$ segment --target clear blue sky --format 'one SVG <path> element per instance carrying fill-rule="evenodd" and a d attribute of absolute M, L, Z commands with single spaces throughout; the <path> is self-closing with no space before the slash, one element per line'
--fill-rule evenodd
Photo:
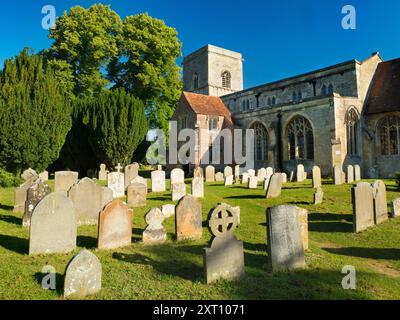
<path fill-rule="evenodd" d="M 123 17 L 142 12 L 147 12 L 153 16 L 164 20 L 167 24 L 176 28 L 183 43 L 183 55 L 187 54 L 208 43 L 241 52 L 245 60 L 245 88 L 291 76 L 355 58 L 361 60 L 366 59 L 373 51 L 379 51 L 385 60 L 400 57 L 400 1 L 396 0 L 373 1 L 369 0 L 278 0 L 204 0 L 200 1 L 186 0 L 104 0 L 102 4 L 108 4 Z M 15 55 L 25 46 L 32 47 L 37 51 L 49 46 L 50 42 L 47 38 L 48 32 L 41 27 L 41 8 L 49 3 L 57 8 L 57 15 L 75 5 L 86 7 L 100 1 L 60 0 L 5 0 L 1 2 L 0 23 L 0 62 L 2 66 L 4 59 Z M 341 7 L 347 4 L 355 6 L 357 13 L 357 30 L 343 30 L 341 26 Z"/>

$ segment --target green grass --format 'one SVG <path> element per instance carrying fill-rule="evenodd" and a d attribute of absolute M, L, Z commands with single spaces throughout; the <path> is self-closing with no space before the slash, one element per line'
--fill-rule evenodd
<path fill-rule="evenodd" d="M 328 180 L 324 181 L 325 200 L 323 204 L 316 206 L 312 204 L 314 190 L 309 180 L 303 183 L 286 183 L 281 198 L 265 200 L 263 189 L 249 190 L 241 185 L 226 187 L 221 184 L 207 184 L 203 204 L 203 240 L 194 242 L 176 243 L 174 233 L 174 219 L 170 218 L 164 224 L 168 231 L 168 241 L 165 245 L 154 247 L 141 245 L 141 235 L 145 226 L 144 215 L 150 208 L 171 202 L 170 193 L 149 194 L 147 208 L 134 209 L 134 227 L 131 247 L 108 251 L 96 251 L 97 226 L 78 227 L 78 248 L 71 254 L 28 257 L 29 230 L 21 227 L 22 214 L 12 214 L 14 189 L 0 189 L 0 299 L 62 299 L 63 273 L 68 262 L 81 248 L 88 248 L 96 253 L 103 265 L 103 289 L 99 294 L 88 299 L 324 299 L 400 299 L 400 219 L 394 219 L 359 234 L 352 234 L 352 214 L 350 185 L 335 186 Z M 244 242 L 246 274 L 242 280 L 233 282 L 221 281 L 211 285 L 205 284 L 203 276 L 203 248 L 207 246 L 211 236 L 206 226 L 208 211 L 220 202 L 241 207 L 241 224 L 236 233 L 237 237 Z M 266 208 L 280 204 L 292 204 L 309 209 L 309 229 L 310 249 L 306 254 L 307 269 L 291 273 L 272 274 L 267 260 L 266 243 Z M 50 264 L 57 269 L 57 291 L 49 291 L 41 289 L 42 267 Z M 344 290 L 341 286 L 342 276 L 341 271 L 344 265 L 353 265 L 357 271 L 357 290 Z M 388 202 L 400 195 L 393 181 L 385 181 L 388 189 Z"/>

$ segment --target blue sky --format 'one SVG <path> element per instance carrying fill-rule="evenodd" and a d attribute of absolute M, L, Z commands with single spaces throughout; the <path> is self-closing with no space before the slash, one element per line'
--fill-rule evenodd
<path fill-rule="evenodd" d="M 352 59 L 364 60 L 373 52 L 379 51 L 386 61 L 400 56 L 400 0 L 383 0 L 379 2 L 370 0 L 297 0 L 282 0 L 278 1 L 266 0 L 204 0 L 200 1 L 184 0 L 119 0 L 109 1 L 103 0 L 102 4 L 108 4 L 123 17 L 142 12 L 147 12 L 151 15 L 161 19 L 178 30 L 180 39 L 183 43 L 183 55 L 187 54 L 209 43 L 243 53 L 244 61 L 245 88 L 291 76 Z M 55 6 L 58 16 L 76 4 L 85 7 L 100 1 L 60 0 L 14 0 L 1 2 L 0 19 L 0 62 L 2 66 L 4 59 L 15 55 L 25 46 L 32 47 L 37 51 L 49 46 L 51 42 L 47 39 L 48 32 L 41 27 L 42 7 L 49 4 Z M 352 4 L 357 10 L 357 30 L 343 30 L 341 26 L 342 15 L 341 10 L 345 4 Z"/>

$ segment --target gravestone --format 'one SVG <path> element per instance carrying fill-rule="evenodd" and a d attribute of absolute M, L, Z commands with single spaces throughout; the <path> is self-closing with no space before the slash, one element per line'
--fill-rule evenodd
<path fill-rule="evenodd" d="M 125 194 L 125 181 L 124 177 L 125 177 L 124 173 L 118 172 L 113 172 L 108 174 L 108 188 L 112 190 L 114 199 L 123 197 Z"/>
<path fill-rule="evenodd" d="M 193 196 L 197 198 L 203 198 L 204 196 L 204 180 L 202 176 L 198 177 L 194 177 L 192 180 L 191 184 L 192 196 Z"/>
<path fill-rule="evenodd" d="M 307 180 L 308 177 L 308 173 L 306 172 L 304 172 L 304 176 L 303 181 Z"/>
<path fill-rule="evenodd" d="M 298 220 L 297 208 L 295 206 L 285 205 L 267 208 L 267 227 L 268 253 L 273 272 L 280 271 L 289 271 L 305 267 L 304 249 L 303 245 L 302 236 Z"/>
<path fill-rule="evenodd" d="M 240 183 L 240 167 L 241 166 L 237 165 L 234 167 L 234 171 L 235 181 L 236 183 Z"/>
<path fill-rule="evenodd" d="M 264 168 L 262 168 L 258 170 L 257 173 L 258 182 L 264 182 L 265 178 L 267 175 L 267 170 Z"/>
<path fill-rule="evenodd" d="M 360 181 L 361 179 L 361 169 L 359 165 L 355 165 L 354 168 L 354 180 L 356 181 Z"/>
<path fill-rule="evenodd" d="M 51 188 L 46 184 L 39 179 L 38 181 L 27 190 L 27 194 L 25 204 L 25 210 L 24 215 L 22 221 L 24 227 L 30 227 L 31 217 L 35 208 L 40 201 L 46 196 L 51 193 Z"/>
<path fill-rule="evenodd" d="M 400 215 L 400 198 L 396 198 L 398 199 L 393 200 L 391 204 L 391 217 L 394 218 L 399 217 Z"/>
<path fill-rule="evenodd" d="M 266 197 L 267 199 L 279 197 L 281 195 L 282 185 L 282 175 L 279 173 L 277 173 L 272 175 L 270 181 L 268 185 L 268 188 L 266 193 Z"/>
<path fill-rule="evenodd" d="M 77 232 L 76 211 L 73 203 L 65 194 L 65 192 L 56 192 L 48 195 L 38 203 L 33 212 L 31 219 L 29 246 L 29 255 L 61 253 L 67 253 L 73 251 L 76 247 Z"/>
<path fill-rule="evenodd" d="M 96 225 L 98 221 L 99 214 L 108 203 L 113 200 L 112 192 L 109 188 L 99 186 L 96 182 L 89 178 L 84 178 L 70 188 L 68 195 L 75 207 L 77 216 L 77 225 Z"/>
<path fill-rule="evenodd" d="M 334 181 L 335 185 L 340 185 L 344 183 L 343 175 L 344 175 L 343 171 L 341 166 L 334 166 Z"/>
<path fill-rule="evenodd" d="M 139 165 L 138 163 L 134 163 L 125 167 L 125 177 L 124 175 L 125 188 L 127 188 L 133 179 L 135 179 L 138 175 L 139 169 Z"/>
<path fill-rule="evenodd" d="M 144 184 L 140 183 L 132 183 L 128 186 L 127 191 L 127 203 L 129 207 L 142 207 L 146 206 L 147 202 L 147 188 Z"/>
<path fill-rule="evenodd" d="M 215 181 L 218 182 L 224 182 L 224 174 L 220 172 L 216 173 L 215 177 Z"/>
<path fill-rule="evenodd" d="M 107 250 L 130 246 L 132 237 L 132 227 L 133 211 L 129 209 L 127 204 L 121 200 L 114 200 L 106 206 L 104 210 L 99 214 L 98 243 L 97 248 Z"/>
<path fill-rule="evenodd" d="M 206 167 L 205 172 L 206 175 L 205 179 L 206 177 L 206 182 L 215 182 L 215 168 L 212 166 L 210 165 Z"/>
<path fill-rule="evenodd" d="M 255 170 L 251 169 L 247 171 L 249 175 L 249 177 L 254 177 L 256 175 Z"/>
<path fill-rule="evenodd" d="M 271 175 L 271 177 L 274 173 L 274 169 L 271 167 L 267 167 L 266 171 L 266 175 Z"/>
<path fill-rule="evenodd" d="M 374 214 L 375 224 L 380 224 L 388 220 L 387 198 L 386 191 L 386 187 L 382 180 L 377 180 L 373 185 L 374 207 Z"/>
<path fill-rule="evenodd" d="M 292 170 L 290 173 L 289 181 L 292 182 L 294 182 L 295 174 L 296 173 Z"/>
<path fill-rule="evenodd" d="M 317 205 L 322 203 L 323 201 L 324 194 L 322 188 L 323 187 L 318 187 L 317 186 L 316 191 L 314 194 L 314 205 Z"/>
<path fill-rule="evenodd" d="M 348 165 L 347 168 L 347 183 L 349 183 L 349 184 L 354 182 L 354 167 L 352 165 Z"/>
<path fill-rule="evenodd" d="M 99 181 L 107 181 L 108 177 L 108 175 L 109 171 L 106 169 L 106 165 L 105 164 L 101 164 L 100 166 L 100 170 L 98 176 Z"/>
<path fill-rule="evenodd" d="M 165 204 L 167 205 L 163 205 L 161 211 L 162 209 L 162 214 L 163 214 L 165 218 L 169 218 L 175 215 L 176 205 L 172 204 Z"/>
<path fill-rule="evenodd" d="M 312 174 L 313 188 L 320 188 L 322 186 L 321 179 L 321 171 L 319 167 L 318 166 L 314 166 L 312 170 Z"/>
<path fill-rule="evenodd" d="M 148 186 L 147 179 L 144 178 L 140 176 L 138 176 L 129 182 L 131 183 L 129 184 L 138 183 L 144 185 L 146 189 L 146 194 L 148 191 Z"/>
<path fill-rule="evenodd" d="M 224 184 L 225 186 L 229 186 L 233 185 L 234 180 L 234 176 L 232 175 L 228 176 L 226 176 L 225 179 Z"/>
<path fill-rule="evenodd" d="M 185 183 L 175 183 L 173 184 L 172 185 L 172 201 L 178 201 L 185 196 L 187 192 Z"/>
<path fill-rule="evenodd" d="M 282 182 L 283 184 L 287 183 L 288 179 L 287 181 L 287 174 L 285 173 L 281 173 L 282 177 Z"/>
<path fill-rule="evenodd" d="M 297 166 L 296 174 L 297 180 L 297 182 L 302 182 L 306 179 L 304 179 L 305 176 L 304 165 L 300 164 L 298 165 Z"/>
<path fill-rule="evenodd" d="M 102 284 L 102 266 L 98 258 L 94 254 L 87 250 L 82 250 L 70 261 L 65 272 L 64 289 L 64 299 L 82 299 L 88 296 L 97 294 L 101 290 Z"/>
<path fill-rule="evenodd" d="M 71 187 L 78 182 L 78 172 L 66 171 L 60 171 L 55 173 L 55 192 L 64 191 L 64 192 L 68 192 Z"/>
<path fill-rule="evenodd" d="M 269 189 L 268 188 L 272 175 L 270 174 L 269 174 L 265 177 L 264 184 L 264 189 L 265 191 Z"/>
<path fill-rule="evenodd" d="M 302 239 L 304 251 L 309 249 L 308 230 L 308 211 L 305 209 L 298 207 L 296 207 L 298 223 L 299 224 L 301 239 Z"/>
<path fill-rule="evenodd" d="M 353 217 L 353 228 L 356 233 L 363 231 L 370 227 L 374 225 L 374 207 L 373 190 L 372 186 L 368 183 L 364 182 L 359 182 L 356 186 L 352 188 L 352 195 Z"/>
<path fill-rule="evenodd" d="M 204 177 L 203 168 L 199 167 L 195 167 L 194 170 L 193 174 L 193 178 L 202 178 L 204 181 Z"/>
<path fill-rule="evenodd" d="M 178 241 L 187 240 L 196 240 L 202 238 L 202 206 L 200 201 L 196 198 L 187 194 L 186 196 L 181 199 L 176 207 L 175 220 L 176 235 Z"/>
<path fill-rule="evenodd" d="M 25 208 L 25 205 L 27 197 L 27 193 L 29 188 L 34 185 L 35 182 L 32 180 L 28 180 L 21 185 L 17 188 L 15 189 L 14 194 L 14 206 L 13 211 L 14 213 L 19 212 L 24 212 Z"/>
<path fill-rule="evenodd" d="M 231 166 L 226 166 L 224 169 L 224 177 L 232 176 L 233 174 L 233 170 Z"/>
<path fill-rule="evenodd" d="M 248 188 L 251 189 L 257 189 L 258 185 L 258 180 L 256 176 L 250 176 L 248 180 Z"/>
<path fill-rule="evenodd" d="M 185 183 L 185 175 L 183 170 L 179 168 L 176 168 L 172 170 L 170 175 L 171 181 L 171 188 L 174 184 L 181 183 Z"/>
<path fill-rule="evenodd" d="M 49 173 L 48 171 L 44 171 L 39 174 L 39 178 L 44 182 L 48 181 L 49 179 Z"/>
<path fill-rule="evenodd" d="M 245 172 L 242 174 L 242 184 L 248 184 L 249 178 L 249 174 Z"/>
<path fill-rule="evenodd" d="M 27 181 L 31 181 L 36 180 L 40 177 L 39 176 L 36 171 L 30 168 L 26 170 L 21 174 L 21 178 L 26 182 Z"/>
<path fill-rule="evenodd" d="M 148 226 L 143 233 L 143 243 L 151 245 L 157 244 L 161 244 L 165 242 L 167 238 L 167 232 L 165 228 L 164 228 L 162 224 L 165 218 L 161 210 L 157 208 L 153 208 L 145 215 L 145 220 Z"/>
<path fill-rule="evenodd" d="M 213 236 L 209 248 L 204 248 L 204 265 L 206 281 L 208 284 L 216 281 L 220 279 L 233 280 L 241 278 L 244 274 L 244 257 L 243 242 L 236 239 L 234 232 L 238 225 L 237 216 L 233 208 L 225 204 L 219 204 L 211 213 L 209 219 L 209 228 Z"/>
<path fill-rule="evenodd" d="M 153 171 L 151 172 L 151 176 L 152 192 L 157 193 L 164 192 L 166 191 L 165 172 L 166 171 L 158 170 L 157 171 Z"/>

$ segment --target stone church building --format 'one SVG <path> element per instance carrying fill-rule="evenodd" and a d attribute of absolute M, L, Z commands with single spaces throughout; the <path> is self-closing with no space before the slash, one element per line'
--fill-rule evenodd
<path fill-rule="evenodd" d="M 290 171 L 296 168 L 297 164 L 302 163 L 309 172 L 314 164 L 320 166 L 324 176 L 331 176 L 333 167 L 360 164 L 364 177 L 391 177 L 396 171 L 400 171 L 400 59 L 384 61 L 378 52 L 363 61 L 352 60 L 296 76 L 243 90 L 243 60 L 241 54 L 213 46 L 208 45 L 184 58 L 183 65 L 184 92 L 172 119 L 178 121 L 178 129 L 189 128 L 208 128 L 211 134 L 207 139 L 196 138 L 196 165 L 200 165 L 200 160 L 209 149 L 214 138 L 222 128 L 255 129 L 255 169 L 270 166 L 280 171 Z"/>

